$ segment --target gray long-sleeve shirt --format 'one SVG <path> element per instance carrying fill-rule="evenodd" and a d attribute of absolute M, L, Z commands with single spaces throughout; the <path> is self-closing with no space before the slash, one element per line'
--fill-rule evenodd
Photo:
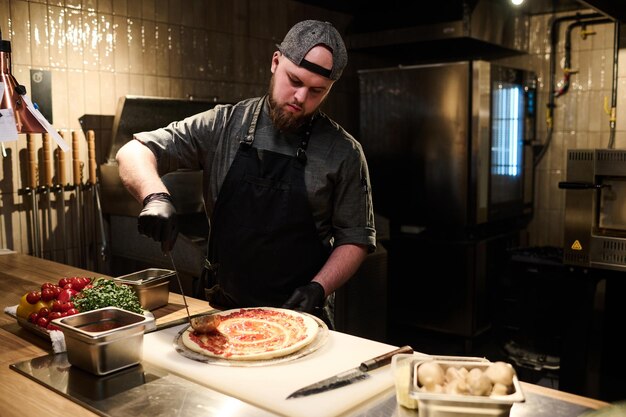
<path fill-rule="evenodd" d="M 324 244 L 335 246 L 349 243 L 367 245 L 370 252 L 375 249 L 376 239 L 370 182 L 367 164 L 360 144 L 348 133 L 321 112 L 316 118 L 307 150 L 307 163 L 305 169 L 305 183 L 313 215 L 320 238 Z M 166 127 L 149 132 L 136 133 L 134 137 L 149 147 L 156 156 L 159 175 L 182 169 L 203 170 L 203 194 L 207 215 L 210 220 L 221 186 L 238 149 L 240 142 L 247 133 L 258 98 L 244 100 L 234 105 L 219 105 L 212 109 L 170 124 Z M 253 147 L 294 156 L 302 138 L 298 135 L 285 135 L 275 130 L 270 120 L 267 102 L 258 120 Z"/>

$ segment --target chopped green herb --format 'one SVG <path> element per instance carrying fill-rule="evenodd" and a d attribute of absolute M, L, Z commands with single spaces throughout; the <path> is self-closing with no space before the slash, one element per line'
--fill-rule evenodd
<path fill-rule="evenodd" d="M 130 286 L 124 284 L 118 285 L 112 280 L 100 277 L 93 282 L 93 287 L 85 289 L 73 299 L 74 304 L 80 313 L 110 306 L 119 308 L 136 313 L 143 314 L 143 310 L 136 294 Z"/>

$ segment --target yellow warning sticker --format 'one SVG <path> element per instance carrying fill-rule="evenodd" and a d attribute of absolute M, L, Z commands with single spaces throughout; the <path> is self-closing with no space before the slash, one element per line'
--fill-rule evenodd
<path fill-rule="evenodd" d="M 571 245 L 571 249 L 574 250 L 582 250 L 582 246 L 579 241 L 580 240 L 575 240 L 573 244 Z"/>

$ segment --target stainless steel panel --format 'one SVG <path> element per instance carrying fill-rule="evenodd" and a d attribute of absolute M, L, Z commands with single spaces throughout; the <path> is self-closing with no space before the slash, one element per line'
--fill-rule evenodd
<path fill-rule="evenodd" d="M 64 352 L 40 357 L 10 365 L 11 369 L 21 374 L 101 416 L 168 417 L 172 416 L 207 417 L 229 416 L 236 417 L 278 417 L 278 415 L 270 412 L 190 381 L 147 363 L 139 364 L 106 376 L 97 376 L 70 365 Z"/>
<path fill-rule="evenodd" d="M 359 138 L 367 158 L 370 170 L 374 203 L 377 213 L 391 220 L 393 229 L 411 231 L 415 234 L 432 233 L 460 236 L 472 229 L 486 230 L 494 223 L 522 225 L 532 215 L 532 157 L 523 153 L 531 148 L 522 144 L 530 141 L 534 138 L 534 113 L 528 104 L 535 91 L 534 74 L 527 71 L 495 65 L 485 61 L 462 61 L 458 62 L 359 71 L 361 126 Z M 514 90 L 515 94 L 502 93 L 501 97 L 517 97 L 516 105 L 500 106 L 508 111 L 520 109 L 515 115 L 492 113 L 496 102 L 494 91 L 505 91 Z M 498 168 L 513 168 L 515 173 L 501 172 Z M 511 120 L 517 122 L 515 129 L 510 128 Z"/>
<path fill-rule="evenodd" d="M 432 65 L 381 70 L 365 71 L 360 72 L 361 102 L 361 122 L 360 139 L 367 157 L 371 175 L 374 204 L 378 213 L 405 226 L 457 228 L 465 225 L 468 214 L 467 200 L 468 190 L 468 141 L 470 125 L 470 112 L 469 108 L 471 67 L 469 61 L 443 65 Z"/>
<path fill-rule="evenodd" d="M 476 197 L 475 208 L 476 212 L 475 217 L 477 224 L 483 224 L 488 221 L 489 207 L 489 186 L 490 174 L 489 169 L 480 169 L 480 167 L 486 167 L 490 166 L 491 150 L 491 114 L 490 110 L 491 102 L 491 68 L 489 62 L 477 61 L 472 69 L 472 100 L 471 111 L 472 121 L 471 128 L 473 140 L 471 142 L 471 160 L 477 162 L 470 164 L 470 184 L 474 184 Z"/>
<path fill-rule="evenodd" d="M 471 2 L 460 1 L 441 4 L 430 4 L 428 8 L 423 8 L 418 15 L 399 15 L 403 10 L 394 9 L 393 5 L 374 12 L 357 14 L 353 25 L 355 29 L 346 38 L 348 48 L 352 50 L 379 49 L 382 56 L 393 56 L 401 63 L 405 64 L 421 62 L 429 62 L 446 57 L 459 60 L 481 57 L 483 59 L 508 56 L 527 52 L 529 44 L 529 17 L 522 9 L 511 7 L 503 2 L 488 0 L 478 0 Z M 394 25 L 386 25 L 380 15 L 389 17 Z"/>

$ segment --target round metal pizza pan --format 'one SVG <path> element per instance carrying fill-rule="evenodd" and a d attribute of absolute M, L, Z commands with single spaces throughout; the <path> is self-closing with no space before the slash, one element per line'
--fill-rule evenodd
<path fill-rule="evenodd" d="M 317 334 L 313 341 L 297 351 L 281 357 L 263 360 L 231 360 L 207 356 L 197 352 L 193 351 L 185 346 L 182 340 L 183 333 L 188 329 L 189 325 L 181 329 L 174 338 L 173 345 L 177 353 L 189 359 L 208 364 L 233 367 L 251 367 L 266 366 L 293 361 L 312 353 L 321 347 L 326 343 L 329 335 L 329 330 L 326 324 L 320 319 L 308 313 L 300 313 L 306 315 L 315 320 L 319 327 Z"/>

